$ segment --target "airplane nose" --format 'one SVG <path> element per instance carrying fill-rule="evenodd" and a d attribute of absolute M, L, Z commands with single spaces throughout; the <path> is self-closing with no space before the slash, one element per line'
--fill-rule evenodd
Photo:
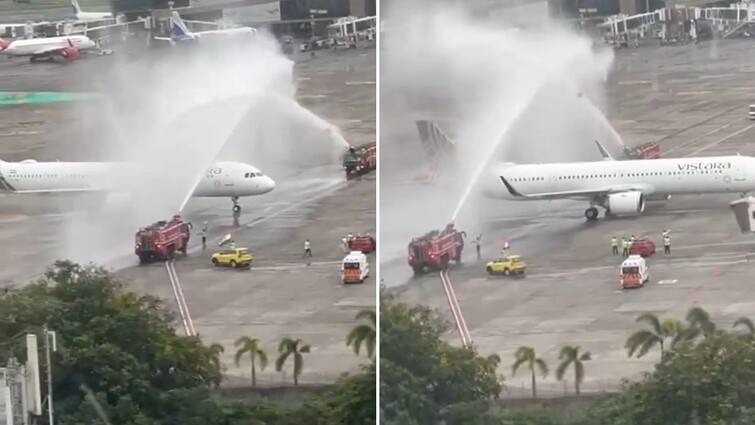
<path fill-rule="evenodd" d="M 261 185 L 265 193 L 268 192 L 272 191 L 275 187 L 276 185 L 275 181 L 271 178 L 267 176 L 264 176 Z"/>

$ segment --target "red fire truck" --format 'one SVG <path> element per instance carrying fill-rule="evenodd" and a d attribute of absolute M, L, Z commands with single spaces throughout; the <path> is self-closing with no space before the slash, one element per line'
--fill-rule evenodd
<path fill-rule="evenodd" d="M 629 159 L 656 159 L 661 157 L 660 147 L 657 143 L 649 142 L 641 145 L 630 147 L 628 146 L 624 147 L 624 152 L 625 156 Z"/>
<path fill-rule="evenodd" d="M 376 143 L 372 143 L 356 147 L 350 147 L 348 151 L 344 154 L 343 161 L 343 167 L 346 173 L 347 179 L 366 173 L 377 168 L 377 164 Z"/>
<path fill-rule="evenodd" d="M 365 254 L 368 254 L 376 250 L 376 242 L 374 238 L 367 235 L 353 237 L 347 241 L 349 249 L 352 251 L 360 251 Z"/>
<path fill-rule="evenodd" d="M 421 274 L 428 270 L 435 270 L 447 267 L 451 260 L 455 261 L 457 264 L 461 262 L 461 256 L 464 245 L 464 241 L 465 233 L 457 230 L 452 223 L 447 225 L 445 229 L 441 231 L 433 231 L 419 238 L 412 239 L 408 246 L 408 263 L 417 275 Z"/>
<path fill-rule="evenodd" d="M 176 215 L 169 221 L 159 221 L 145 228 L 139 229 L 135 236 L 135 253 L 139 258 L 141 265 L 156 260 L 164 260 L 173 258 L 176 252 L 180 252 L 186 254 L 191 228 L 191 224 L 182 220 L 181 215 Z"/>

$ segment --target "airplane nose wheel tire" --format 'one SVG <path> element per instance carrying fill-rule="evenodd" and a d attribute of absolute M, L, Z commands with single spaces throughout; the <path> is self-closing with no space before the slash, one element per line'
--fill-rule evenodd
<path fill-rule="evenodd" d="M 598 219 L 599 212 L 597 208 L 593 207 L 589 207 L 591 208 L 586 209 L 584 214 L 586 219 L 589 221 L 593 221 Z"/>
<path fill-rule="evenodd" d="M 232 210 L 233 210 L 234 213 L 240 213 L 241 209 L 242 208 L 238 205 L 234 205 Z"/>

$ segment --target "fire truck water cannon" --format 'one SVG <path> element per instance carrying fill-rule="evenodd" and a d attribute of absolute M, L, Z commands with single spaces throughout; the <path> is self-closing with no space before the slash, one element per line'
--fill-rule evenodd
<path fill-rule="evenodd" d="M 356 147 L 349 147 L 348 151 L 344 154 L 342 165 L 346 173 L 347 179 L 368 173 L 368 172 L 377 168 L 377 160 L 376 143 L 372 143 Z"/>
<path fill-rule="evenodd" d="M 186 255 L 192 224 L 184 221 L 179 214 L 172 216 L 170 221 L 159 221 L 137 231 L 135 237 L 135 253 L 139 258 L 141 264 L 145 264 L 153 261 L 173 259 L 178 251 Z"/>
<path fill-rule="evenodd" d="M 418 238 L 413 238 L 408 247 L 408 263 L 416 275 L 417 275 L 433 270 L 446 269 L 452 260 L 457 264 L 461 263 L 462 252 L 464 244 L 465 233 L 457 230 L 453 223 L 449 223 L 442 231 L 432 231 Z"/>

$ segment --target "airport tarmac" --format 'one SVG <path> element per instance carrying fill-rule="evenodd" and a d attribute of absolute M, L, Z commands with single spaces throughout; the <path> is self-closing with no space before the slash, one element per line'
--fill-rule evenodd
<path fill-rule="evenodd" d="M 188 258 L 177 261 L 176 266 L 197 331 L 209 343 L 223 343 L 225 350 L 222 360 L 228 376 L 227 385 L 248 385 L 250 372 L 247 359 L 235 367 L 233 342 L 242 335 L 261 339 L 272 359 L 281 337 L 290 336 L 312 345 L 312 353 L 306 356 L 301 382 L 330 382 L 366 361 L 366 356 L 357 357 L 345 343 L 346 335 L 356 324 L 353 317 L 363 308 L 374 308 L 374 279 L 370 279 L 363 285 L 344 286 L 340 284 L 341 237 L 349 232 L 375 234 L 375 173 L 347 182 L 338 163 L 276 173 L 264 164 L 253 163 L 276 179 L 276 190 L 261 196 L 241 199 L 242 214 L 234 221 L 229 198 L 191 199 L 184 216 L 196 226 L 207 220 L 210 226 L 207 251 L 202 251 L 198 238 L 194 236 Z M 347 141 L 355 145 L 375 141 L 375 50 L 371 48 L 346 51 L 321 51 L 313 58 L 298 54 L 295 69 L 297 93 L 303 104 L 321 118 L 338 126 Z M 78 197 L 0 194 L 0 242 L 5 248 L 0 264 L 0 287 L 21 285 L 38 275 L 55 259 L 66 258 L 66 247 L 61 237 L 71 219 L 87 214 Z M 42 160 L 101 160 L 104 153 L 95 140 L 108 124 L 102 122 L 97 103 L 76 105 L 59 104 L 0 107 L 0 159 L 16 162 L 30 157 Z M 95 91 L 102 78 L 92 77 L 89 86 L 82 74 L 99 69 L 95 61 L 108 58 L 92 58 L 67 65 L 45 64 L 31 65 L 25 60 L 0 61 L 0 90 L 62 90 Z M 107 264 L 135 290 L 164 297 L 171 307 L 174 303 L 164 265 L 138 266 L 130 247 Z M 237 244 L 250 247 L 256 259 L 250 271 L 212 268 L 209 258 L 221 237 L 230 232 Z M 257 377 L 261 384 L 273 385 L 291 381 L 290 372 L 276 373 L 271 365 Z M 309 238 L 315 255 L 308 266 L 303 256 L 303 244 Z M 133 232 L 123 237 L 130 246 Z M 75 235 L 85 240 L 93 235 Z"/>
<path fill-rule="evenodd" d="M 720 327 L 729 329 L 739 316 L 755 317 L 755 303 L 750 296 L 754 238 L 740 233 L 728 204 L 740 195 L 726 195 L 673 197 L 670 201 L 649 203 L 644 216 L 585 223 L 583 213 L 587 205 L 577 201 L 520 203 L 475 199 L 456 221 L 457 227 L 468 232 L 463 265 L 452 269 L 451 278 L 475 346 L 484 354 L 498 353 L 503 360 L 499 372 L 504 375 L 511 395 L 529 395 L 529 376 L 522 372 L 511 378 L 509 369 L 518 346 L 532 346 L 555 371 L 561 346 L 579 345 L 594 356 L 586 365 L 584 392 L 617 389 L 622 378 L 637 378 L 660 358 L 657 349 L 641 359 L 627 359 L 624 347 L 627 336 L 639 328 L 634 319 L 644 312 L 681 319 L 692 306 L 704 307 Z M 693 45 L 664 47 L 656 46 L 617 51 L 604 100 L 608 118 L 627 145 L 658 140 L 666 157 L 710 156 L 730 154 L 755 155 L 755 124 L 746 118 L 752 91 L 751 74 L 755 60 L 749 53 L 753 45 L 748 40 L 724 40 Z M 430 305 L 451 317 L 437 273 L 413 279 L 404 254 L 408 240 L 447 223 L 457 199 L 448 199 L 448 187 L 413 182 L 408 174 L 391 179 L 392 173 L 382 172 L 381 186 L 381 280 L 397 293 L 400 301 Z M 643 289 L 623 291 L 618 286 L 618 267 L 622 259 L 610 255 L 610 236 L 650 236 L 661 250 L 649 260 L 651 280 Z M 485 261 L 497 256 L 503 240 L 511 244 L 510 252 L 522 254 L 530 266 L 524 279 L 491 278 L 484 272 Z M 538 385 L 539 394 L 560 395 L 573 389 L 570 379 L 558 383 L 552 374 Z M 660 235 L 663 229 L 672 229 L 672 256 L 663 255 Z M 406 134 L 400 153 L 404 159 L 412 149 L 418 154 L 419 141 Z M 476 261 L 471 238 L 483 234 L 483 261 Z M 382 164 L 390 164 L 389 156 L 399 154 L 386 143 L 381 144 Z M 572 149 L 586 152 L 592 149 L 592 138 Z M 417 220 L 399 218 L 417 215 L 426 210 L 423 226 Z M 452 329 L 448 334 L 449 341 L 459 344 L 459 337 Z M 447 213 L 443 216 L 433 215 L 433 206 Z M 597 159 L 597 151 L 584 159 Z M 389 204 L 399 198 L 401 205 Z"/>

